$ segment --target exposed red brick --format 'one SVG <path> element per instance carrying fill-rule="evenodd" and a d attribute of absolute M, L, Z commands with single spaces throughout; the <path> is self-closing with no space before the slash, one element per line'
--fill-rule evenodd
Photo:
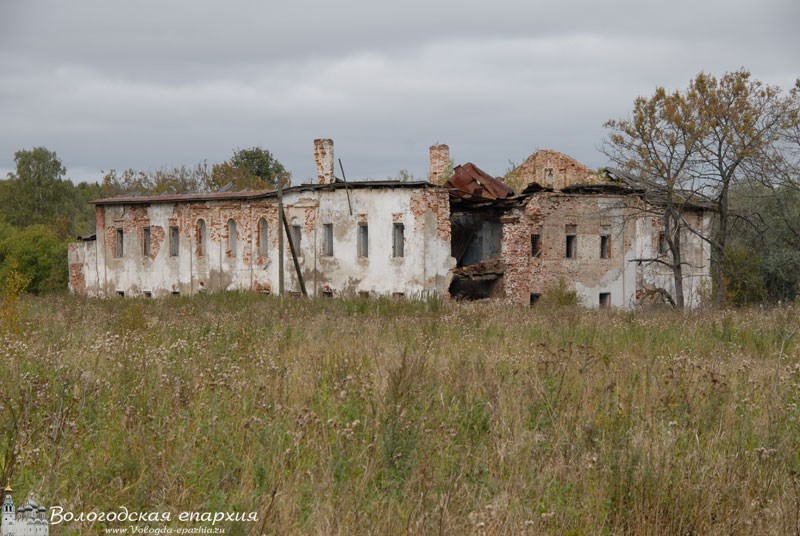
<path fill-rule="evenodd" d="M 150 225 L 150 231 L 151 235 L 150 256 L 151 259 L 155 259 L 164 241 L 166 234 L 164 228 L 160 226 L 154 226 Z"/>
<path fill-rule="evenodd" d="M 410 206 L 415 226 L 415 233 L 422 232 L 425 227 L 425 218 L 427 211 L 431 212 L 435 220 L 437 236 L 442 240 L 449 242 L 451 237 L 449 194 L 443 189 L 428 188 L 412 194 Z"/>
<path fill-rule="evenodd" d="M 334 147 L 332 139 L 314 139 L 314 155 L 317 171 L 317 181 L 321 184 L 328 184 L 334 182 Z"/>
<path fill-rule="evenodd" d="M 537 183 L 542 186 L 549 187 L 559 190 L 571 185 L 595 183 L 599 182 L 599 178 L 591 169 L 565 154 L 552 150 L 540 150 L 530 156 L 520 165 L 511 172 L 524 184 Z"/>
<path fill-rule="evenodd" d="M 532 293 L 539 294 L 558 283 L 563 278 L 569 287 L 574 288 L 574 283 L 578 281 L 589 287 L 597 286 L 607 271 L 624 267 L 624 254 L 633 244 L 634 230 L 624 233 L 625 243 L 615 243 L 613 238 L 610 259 L 599 259 L 599 240 L 601 226 L 609 224 L 611 216 L 600 201 L 609 199 L 604 196 L 543 192 L 529 197 L 522 208 L 512 210 L 504 219 L 502 242 L 502 257 L 506 264 L 505 281 L 506 299 L 512 303 L 527 304 Z M 576 225 L 578 240 L 578 255 L 576 259 L 565 259 L 565 227 L 568 223 Z M 539 233 L 541 225 L 541 253 L 536 258 L 531 255 L 531 234 Z M 633 227 L 634 220 L 621 215 L 630 216 L 631 210 L 621 210 L 617 223 Z M 611 196 L 615 199 L 623 200 L 618 196 Z"/>
<path fill-rule="evenodd" d="M 441 186 L 447 178 L 444 173 L 450 164 L 449 146 L 445 144 L 432 145 L 429 150 L 430 158 L 430 170 L 429 181 L 434 184 Z"/>
<path fill-rule="evenodd" d="M 252 290 L 258 292 L 270 294 L 272 291 L 271 285 L 268 283 L 261 283 L 257 281 L 253 281 Z"/>
<path fill-rule="evenodd" d="M 83 247 L 83 243 L 71 243 L 68 247 L 68 256 L 70 260 L 69 267 L 69 287 L 72 292 L 81 295 L 86 294 L 86 286 L 85 275 L 83 271 L 83 257 L 82 253 Z"/>

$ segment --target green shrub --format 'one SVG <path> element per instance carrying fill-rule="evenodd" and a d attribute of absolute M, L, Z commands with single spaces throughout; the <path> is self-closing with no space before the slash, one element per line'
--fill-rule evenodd
<path fill-rule="evenodd" d="M 568 288 L 567 282 L 564 278 L 560 278 L 558 283 L 546 288 L 542 294 L 541 298 L 541 302 L 552 306 L 577 306 L 581 304 L 581 298 L 576 290 Z"/>
<path fill-rule="evenodd" d="M 0 243 L 0 258 L 2 262 L 0 266 L 0 282 L 5 281 L 15 270 L 30 282 L 26 289 L 29 293 L 40 294 L 45 292 L 65 289 L 67 285 L 67 251 L 66 244 L 60 240 L 55 232 L 49 227 L 42 225 L 34 225 L 14 233 Z"/>
<path fill-rule="evenodd" d="M 736 246 L 727 246 L 726 251 L 723 271 L 725 282 L 726 300 L 738 306 L 748 303 L 761 302 L 766 298 L 766 290 L 761 271 L 761 259 L 752 249 Z"/>

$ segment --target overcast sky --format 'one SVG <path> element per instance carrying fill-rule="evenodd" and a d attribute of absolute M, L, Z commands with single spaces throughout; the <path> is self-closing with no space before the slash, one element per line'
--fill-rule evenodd
<path fill-rule="evenodd" d="M 132 168 L 145 170 L 226 160 L 235 148 L 260 146 L 271 150 L 300 183 L 314 174 L 313 138 L 330 137 L 350 179 L 385 178 L 405 168 L 419 178 L 427 178 L 429 145 L 449 143 L 455 164 L 471 161 L 495 176 L 541 147 L 562 151 L 595 168 L 607 163 L 598 149 L 604 136 L 603 121 L 628 115 L 635 96 L 651 94 L 656 86 L 681 89 L 701 70 L 717 75 L 745 66 L 759 79 L 789 88 L 800 75 L 800 0 L 559 1 L 463 0 L 454 3 L 431 0 L 378 1 L 220 1 L 0 0 L 0 174 L 14 169 L 14 151 L 41 145 L 57 152 L 73 181 L 99 179 L 102 170 Z"/>

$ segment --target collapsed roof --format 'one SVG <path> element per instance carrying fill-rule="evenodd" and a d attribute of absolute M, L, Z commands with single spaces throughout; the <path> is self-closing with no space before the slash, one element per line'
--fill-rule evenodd
<path fill-rule="evenodd" d="M 444 187 L 447 188 L 452 196 L 470 199 L 471 198 L 478 198 L 486 200 L 502 199 L 506 199 L 514 195 L 514 191 L 510 187 L 500 180 L 491 176 L 470 162 L 469 162 L 462 165 L 456 166 L 452 177 L 445 182 Z"/>
<path fill-rule="evenodd" d="M 645 200 L 657 206 L 662 206 L 670 202 L 675 205 L 680 205 L 682 209 L 695 210 L 714 210 L 714 206 L 706 195 L 696 189 L 690 190 L 677 188 L 671 189 L 666 187 L 661 184 L 616 168 L 608 167 L 602 169 L 609 183 L 636 193 L 642 194 Z"/>

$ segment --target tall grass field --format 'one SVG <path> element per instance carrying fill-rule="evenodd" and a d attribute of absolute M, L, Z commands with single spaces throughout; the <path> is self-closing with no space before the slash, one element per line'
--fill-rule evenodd
<path fill-rule="evenodd" d="M 178 512 L 256 512 L 257 520 L 226 520 L 213 525 L 227 534 L 570 534 L 800 534 L 800 310 L 791 306 L 772 310 L 728 310 L 615 312 L 541 305 L 531 308 L 429 301 L 280 299 L 252 294 L 226 293 L 189 298 L 88 300 L 67 296 L 24 298 L 2 316 L 0 366 L 0 463 L 18 504 L 31 493 L 42 504 L 77 513 L 113 511 L 170 512 L 176 516 L 162 527 L 198 527 L 177 521 Z M 51 525 L 50 534 L 94 534 L 132 524 L 94 520 Z"/>

